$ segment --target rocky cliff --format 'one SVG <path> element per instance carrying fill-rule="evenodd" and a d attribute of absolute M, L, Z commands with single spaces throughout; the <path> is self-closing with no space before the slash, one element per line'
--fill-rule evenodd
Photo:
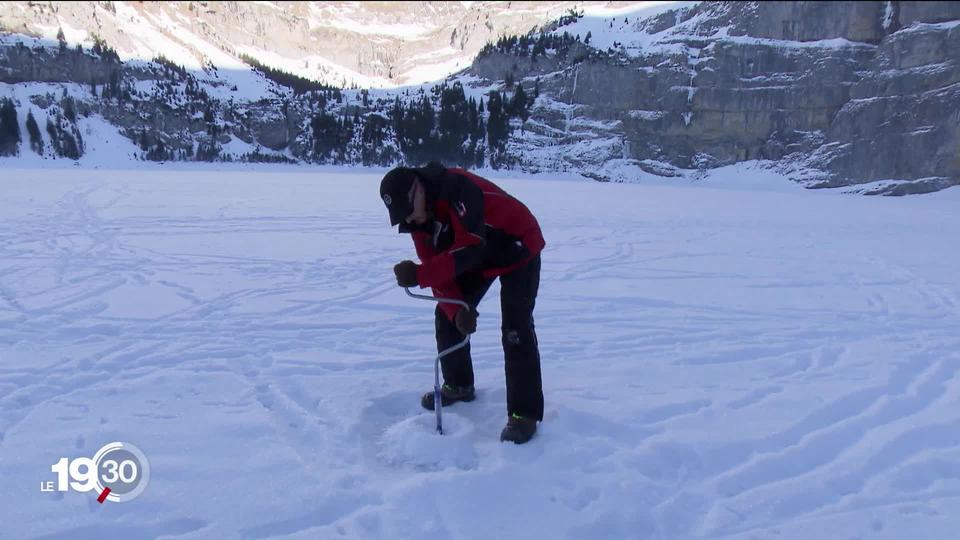
<path fill-rule="evenodd" d="M 891 193 L 920 192 L 960 184 L 960 3 L 864 2 L 708 3 L 626 23 L 623 19 L 581 20 L 560 29 L 583 36 L 592 31 L 592 45 L 581 45 L 562 62 L 537 59 L 521 47 L 500 47 L 476 60 L 473 71 L 493 80 L 506 71 L 519 81 L 539 80 L 541 92 L 550 97 L 532 111 L 527 142 L 541 151 L 520 151 L 522 166 L 537 168 L 550 163 L 603 171 L 605 164 L 629 165 L 669 175 L 672 169 L 708 168 L 750 159 L 769 160 L 785 168 L 804 169 L 797 177 L 813 188 L 873 183 L 864 190 Z"/>

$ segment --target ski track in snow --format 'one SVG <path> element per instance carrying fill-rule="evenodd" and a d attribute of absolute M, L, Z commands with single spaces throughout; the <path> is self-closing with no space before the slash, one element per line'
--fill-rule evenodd
<path fill-rule="evenodd" d="M 414 255 L 409 240 L 388 229 L 373 174 L 171 171 L 7 170 L 0 231 L 0 479 L 0 519 L 11 538 L 508 538 L 904 538 L 949 538 L 960 524 L 960 282 L 951 234 L 960 224 L 952 192 L 896 200 L 826 194 L 498 179 L 537 213 L 548 243 L 537 310 L 547 409 L 538 437 L 526 446 L 501 445 L 496 439 L 506 417 L 496 284 L 487 295 L 473 346 L 479 393 L 478 401 L 447 407 L 448 436 L 432 436 L 432 414 L 419 410 L 419 395 L 432 387 L 432 305 L 407 298 L 392 282 L 391 264 Z M 145 450 L 153 470 L 150 486 L 135 503 L 99 505 L 92 494 L 38 492 L 59 456 L 88 457 L 112 439 L 130 442 Z"/>

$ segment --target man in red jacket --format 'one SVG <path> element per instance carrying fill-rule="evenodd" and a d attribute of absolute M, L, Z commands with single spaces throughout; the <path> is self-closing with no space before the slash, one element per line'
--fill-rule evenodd
<path fill-rule="evenodd" d="M 411 233 L 421 265 L 407 259 L 393 267 L 399 286 L 432 288 L 434 296 L 461 299 L 471 306 L 469 310 L 454 304 L 438 304 L 435 315 L 437 349 L 441 351 L 461 341 L 476 330 L 477 305 L 497 276 L 501 284 L 502 340 L 505 359 L 508 422 L 501 434 L 501 440 L 523 444 L 532 438 L 543 415 L 543 398 L 538 344 L 532 315 L 539 286 L 540 255 L 545 243 L 537 220 L 524 205 L 491 182 L 464 170 L 433 163 L 421 168 L 396 168 L 385 174 L 380 187 L 380 195 L 388 210 L 391 226 L 399 226 L 399 233 Z M 442 406 L 475 399 L 473 368 L 469 345 L 441 359 L 444 382 L 441 391 Z M 423 408 L 434 410 L 434 393 L 429 391 L 422 398 Z"/>

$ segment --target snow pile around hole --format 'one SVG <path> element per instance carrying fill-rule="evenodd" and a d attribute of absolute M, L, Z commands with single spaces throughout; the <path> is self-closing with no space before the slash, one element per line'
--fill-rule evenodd
<path fill-rule="evenodd" d="M 391 425 L 381 437 L 380 458 L 392 465 L 426 471 L 433 471 L 451 468 L 470 469 L 476 466 L 477 456 L 472 444 L 473 426 L 469 421 L 453 413 L 443 413 L 443 435 L 436 433 L 436 414 L 426 412 Z"/>

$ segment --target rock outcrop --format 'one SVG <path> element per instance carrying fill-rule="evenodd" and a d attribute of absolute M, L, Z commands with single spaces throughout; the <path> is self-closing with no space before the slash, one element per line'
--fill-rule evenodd
<path fill-rule="evenodd" d="M 871 190 L 895 194 L 929 191 L 960 183 L 960 5 L 956 2 L 745 2 L 741 3 L 705 3 L 634 24 L 638 36 L 652 43 L 634 53 L 624 46 L 600 50 L 578 43 L 565 60 L 531 61 L 528 52 L 494 51 L 477 59 L 473 71 L 488 78 L 507 71 L 518 80 L 540 79 L 540 89 L 550 97 L 533 110 L 530 145 L 548 152 L 521 152 L 521 165 L 536 169 L 559 160 L 581 169 L 593 153 L 592 167 L 618 157 L 633 160 L 643 169 L 655 162 L 685 169 L 708 168 L 756 158 L 806 167 L 803 179 L 810 187 L 830 187 L 886 181 L 884 186 Z M 581 129 L 592 120 L 607 129 Z"/>

